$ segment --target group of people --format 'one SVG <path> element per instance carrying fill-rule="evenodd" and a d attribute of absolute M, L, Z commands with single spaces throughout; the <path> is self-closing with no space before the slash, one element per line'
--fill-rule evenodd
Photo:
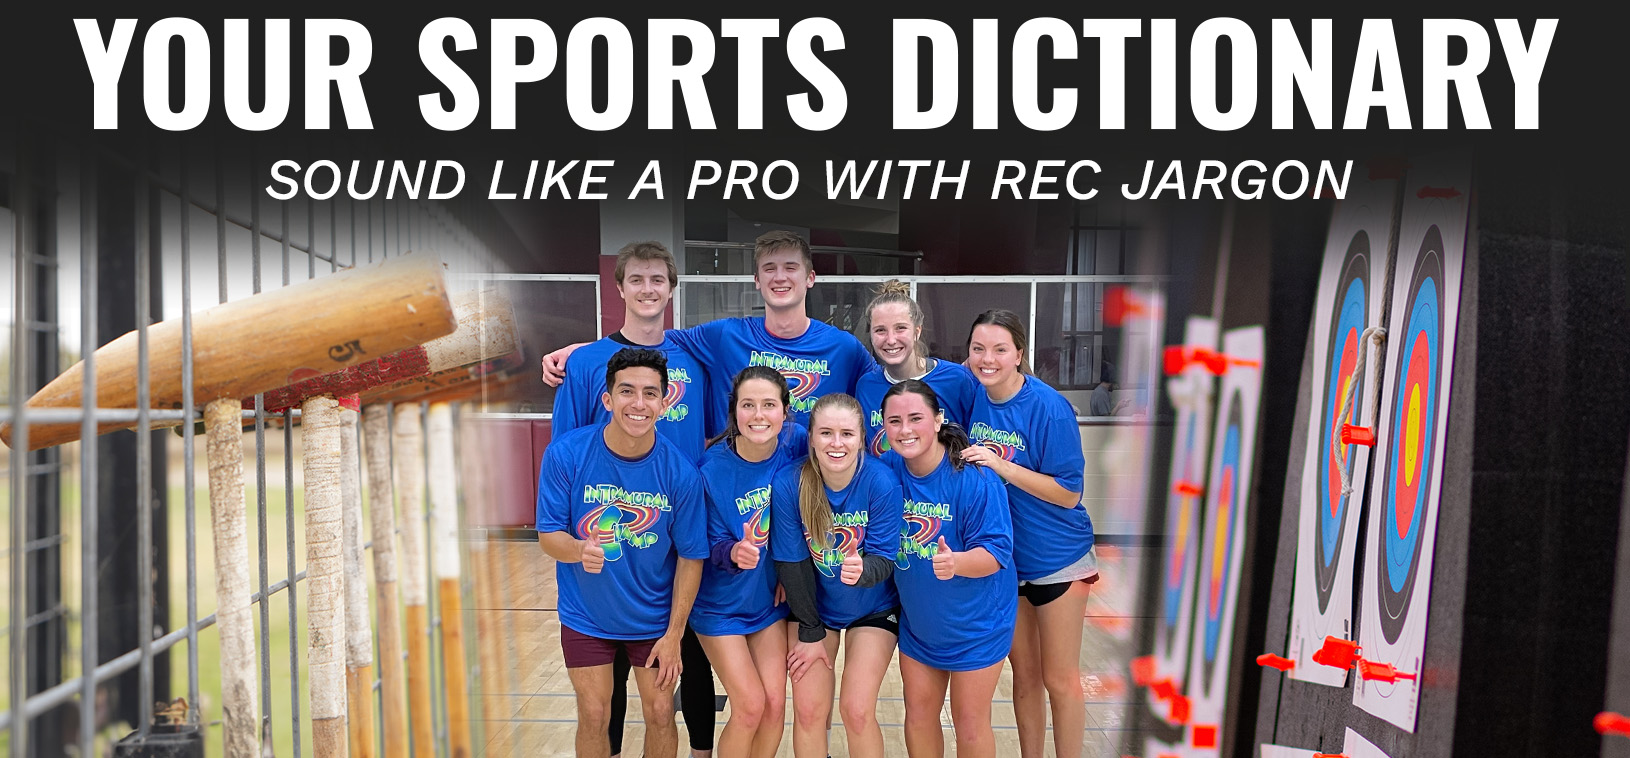
<path fill-rule="evenodd" d="M 614 273 L 626 309 L 623 329 L 597 342 L 558 350 L 543 358 L 543 381 L 557 386 L 552 437 L 540 469 L 536 521 L 540 544 L 557 562 L 561 647 L 578 705 L 577 755 L 620 755 L 628 672 L 633 671 L 646 725 L 644 756 L 675 756 L 678 738 L 669 698 L 677 683 L 695 757 L 714 750 L 714 670 L 732 707 L 716 746 L 721 757 L 773 756 L 782 740 L 788 679 L 792 691 L 794 755 L 826 757 L 835 694 L 850 756 L 884 755 L 875 703 L 897 647 L 905 702 L 905 742 L 910 756 L 944 755 L 940 716 L 948 691 L 958 756 L 994 756 L 991 702 L 1004 661 L 1012 665 L 1013 704 L 1022 756 L 1043 755 L 1050 703 L 1057 756 L 1080 756 L 1086 719 L 1078 665 L 1083 612 L 1097 569 L 1092 523 L 1080 501 L 1084 463 L 1073 408 L 1060 394 L 1029 373 L 1023 322 L 1009 310 L 986 311 L 971 326 L 966 365 L 934 359 L 921 339 L 924 315 L 903 282 L 885 283 L 866 309 L 861 339 L 806 315 L 805 298 L 815 279 L 808 244 L 795 233 L 771 231 L 754 245 L 754 283 L 765 302 L 765 316 L 717 320 L 684 330 L 663 330 L 663 316 L 678 278 L 672 254 L 657 242 L 633 243 L 619 252 Z M 843 655 L 841 683 L 833 663 Z"/>

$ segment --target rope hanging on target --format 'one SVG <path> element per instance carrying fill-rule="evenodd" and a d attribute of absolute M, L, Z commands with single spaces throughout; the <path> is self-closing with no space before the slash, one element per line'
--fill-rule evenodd
<path fill-rule="evenodd" d="M 1369 354 L 1368 343 L 1373 342 L 1378 358 L 1386 337 L 1386 328 L 1378 326 L 1373 326 L 1366 329 L 1361 336 L 1359 342 L 1362 347 L 1353 372 L 1355 376 L 1363 375 Z M 1377 360 L 1370 375 L 1365 377 L 1364 390 L 1365 400 L 1364 407 L 1374 425 L 1378 411 L 1376 404 L 1378 399 L 1379 371 L 1382 361 Z M 1350 495 L 1352 491 L 1352 473 L 1347 467 L 1344 455 L 1334 456 L 1340 477 L 1342 497 Z M 1348 393 L 1338 418 L 1343 419 L 1349 418 L 1356 400 L 1356 394 Z"/>

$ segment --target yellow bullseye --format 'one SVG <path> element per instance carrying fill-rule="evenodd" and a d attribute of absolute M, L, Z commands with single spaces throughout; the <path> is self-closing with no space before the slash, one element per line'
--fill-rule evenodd
<path fill-rule="evenodd" d="M 1404 440 L 1404 481 L 1406 486 L 1412 486 L 1414 482 L 1414 475 L 1417 471 L 1420 452 L 1421 412 L 1421 386 L 1417 384 L 1411 387 L 1407 413 Z"/>

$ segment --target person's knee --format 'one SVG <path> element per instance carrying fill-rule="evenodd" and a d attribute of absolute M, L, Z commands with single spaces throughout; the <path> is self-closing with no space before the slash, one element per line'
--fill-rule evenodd
<path fill-rule="evenodd" d="M 981 724 L 965 724 L 957 720 L 953 725 L 955 735 L 959 750 L 975 747 L 994 744 L 994 736 L 991 726 L 988 722 Z"/>
<path fill-rule="evenodd" d="M 830 713 L 830 702 L 812 698 L 798 698 L 794 697 L 795 723 L 799 725 L 826 727 L 828 717 Z"/>
<path fill-rule="evenodd" d="M 908 727 L 928 727 L 936 729 L 941 728 L 940 711 L 943 701 L 937 705 L 926 699 L 921 702 L 911 701 L 909 697 L 905 710 L 905 722 Z"/>
<path fill-rule="evenodd" d="M 765 699 L 758 697 L 745 697 L 739 699 L 731 698 L 731 719 L 747 729 L 756 730 L 765 717 L 766 707 Z"/>
<path fill-rule="evenodd" d="M 1076 700 L 1084 697 L 1079 675 L 1078 668 L 1070 667 L 1066 665 L 1048 666 L 1042 673 L 1042 679 L 1046 689 L 1053 699 L 1061 699 Z"/>
<path fill-rule="evenodd" d="M 642 712 L 644 720 L 647 726 L 653 728 L 667 728 L 674 725 L 674 716 L 671 702 L 659 695 L 656 702 L 642 702 Z"/>
<path fill-rule="evenodd" d="M 770 690 L 764 699 L 765 708 L 763 717 L 767 722 L 778 723 L 784 720 L 786 698 L 783 692 Z"/>
<path fill-rule="evenodd" d="M 847 731 L 857 731 L 871 728 L 875 722 L 875 700 L 854 696 L 842 698 L 840 705 L 842 718 Z"/>
<path fill-rule="evenodd" d="M 991 728 L 991 706 L 989 702 L 979 703 L 958 702 L 953 701 L 951 709 L 954 729 L 961 740 L 965 729 L 970 730 L 970 734 L 988 733 Z"/>
<path fill-rule="evenodd" d="M 611 706 L 609 699 L 589 699 L 580 697 L 577 701 L 579 727 L 603 732 L 609 727 Z"/>

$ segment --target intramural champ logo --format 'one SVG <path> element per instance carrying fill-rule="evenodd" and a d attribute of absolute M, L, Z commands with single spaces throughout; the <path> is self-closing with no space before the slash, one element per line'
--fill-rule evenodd
<path fill-rule="evenodd" d="M 659 418 L 662 420 L 676 422 L 684 420 L 688 415 L 688 406 L 681 403 L 690 382 L 687 370 L 683 368 L 671 368 L 667 369 L 668 384 L 664 402 L 666 408 Z"/>
<path fill-rule="evenodd" d="M 974 443 L 991 449 L 1001 455 L 1004 460 L 1013 461 L 1017 452 L 1021 452 L 1026 450 L 1024 438 L 1016 432 L 995 429 L 983 422 L 977 422 L 969 431 L 970 438 Z"/>
<path fill-rule="evenodd" d="M 869 450 L 873 456 L 880 456 L 891 449 L 884 430 L 881 410 L 873 410 L 870 414 L 870 421 L 869 426 L 877 427 L 878 431 L 873 436 L 869 444 Z"/>
<path fill-rule="evenodd" d="M 664 493 L 629 492 L 615 484 L 585 485 L 582 496 L 583 504 L 601 504 L 584 515 L 577 523 L 577 531 L 582 539 L 595 541 L 603 548 L 607 562 L 622 558 L 623 546 L 642 549 L 649 548 L 657 543 L 658 535 L 650 530 L 656 525 L 662 512 L 672 511 L 669 499 Z"/>
<path fill-rule="evenodd" d="M 951 505 L 940 503 L 922 503 L 907 499 L 904 503 L 902 529 L 896 566 L 901 569 L 908 569 L 911 559 L 932 559 L 938 550 L 938 540 L 944 523 L 954 521 Z"/>
<path fill-rule="evenodd" d="M 738 515 L 749 517 L 746 523 L 751 527 L 751 543 L 757 547 L 762 547 L 768 543 L 771 521 L 771 511 L 768 507 L 771 497 L 771 487 L 765 486 L 750 491 L 744 495 L 735 499 Z"/>
<path fill-rule="evenodd" d="M 823 551 L 816 545 L 812 536 L 805 529 L 805 538 L 816 568 L 825 576 L 832 577 L 836 576 L 846 556 L 852 553 L 859 555 L 864 539 L 869 516 L 868 512 L 862 511 L 853 513 L 833 513 L 833 527 L 829 533 L 829 546 Z"/>
<path fill-rule="evenodd" d="M 749 366 L 766 366 L 779 372 L 788 381 L 791 397 L 791 409 L 795 412 L 807 413 L 812 409 L 816 399 L 814 395 L 821 382 L 822 376 L 830 376 L 829 361 L 791 358 L 774 352 L 755 351 L 750 351 Z"/>

